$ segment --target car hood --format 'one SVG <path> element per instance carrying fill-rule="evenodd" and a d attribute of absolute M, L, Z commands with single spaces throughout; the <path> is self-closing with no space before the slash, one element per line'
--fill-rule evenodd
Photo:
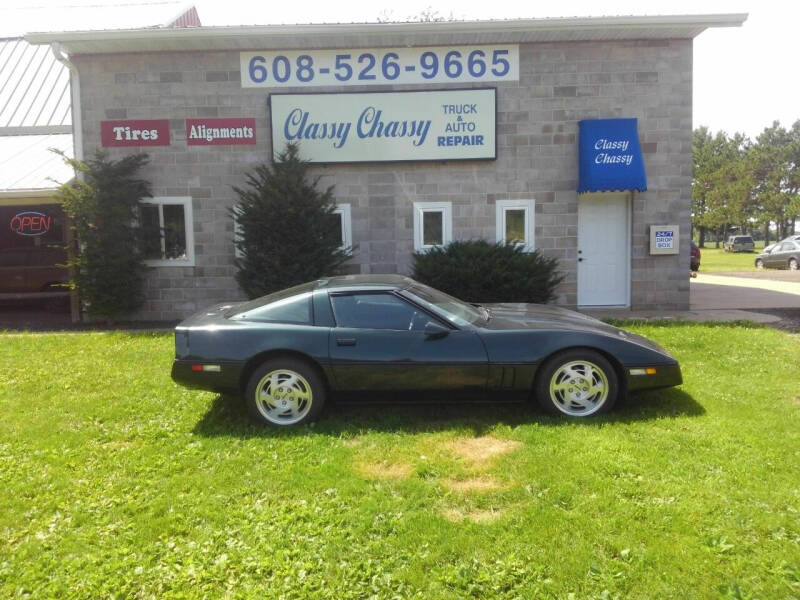
<path fill-rule="evenodd" d="M 620 330 L 593 317 L 559 307 L 537 304 L 511 303 L 485 304 L 491 311 L 492 316 L 485 328 L 494 330 L 533 329 L 554 328 L 581 329 L 592 329 L 615 334 Z"/>
<path fill-rule="evenodd" d="M 580 331 L 597 333 L 632 342 L 670 356 L 667 351 L 657 344 L 642 336 L 605 323 L 593 317 L 559 307 L 536 304 L 523 304 L 487 304 L 486 307 L 490 309 L 492 317 L 487 324 L 481 325 L 487 330 L 526 330 L 539 329 Z"/>

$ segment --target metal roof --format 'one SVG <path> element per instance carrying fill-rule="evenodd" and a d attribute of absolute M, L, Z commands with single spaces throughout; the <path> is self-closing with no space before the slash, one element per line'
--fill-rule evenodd
<path fill-rule="evenodd" d="M 296 48 L 300 36 L 304 48 L 369 47 L 539 42 L 652 39 L 691 39 L 710 27 L 738 27 L 746 20 L 748 14 L 719 14 L 713 15 L 634 16 L 614 17 L 583 17 L 481 21 L 283 25 L 207 27 L 175 29 L 134 29 L 27 34 L 25 39 L 34 44 L 60 42 L 68 54 L 168 51 L 272 49 Z"/>
<path fill-rule="evenodd" d="M 18 191 L 54 189 L 58 183 L 69 181 L 74 175 L 72 168 L 65 164 L 63 158 L 49 149 L 55 148 L 71 156 L 73 151 L 72 134 L 67 134 L 0 136 L 0 191 Z"/>
<path fill-rule="evenodd" d="M 70 92 L 70 79 L 68 69 L 55 59 L 48 46 L 34 46 L 21 39 L 0 39 L 0 135 L 25 133 L 23 128 L 62 127 L 61 133 L 69 133 L 71 129 Z M 46 133 L 56 133 L 51 130 Z M 2 131 L 9 128 L 13 130 Z"/>
<path fill-rule="evenodd" d="M 98 28 L 95 24 L 104 29 L 122 29 L 156 27 L 180 27 L 201 25 L 196 11 L 193 5 L 182 0 L 132 0 L 110 4 L 100 0 L 70 0 L 61 4 L 69 5 L 56 12 L 53 7 L 34 0 L 27 6 L 3 6 L 3 18 L 0 22 L 0 37 L 19 37 L 30 31 L 74 31 Z"/>

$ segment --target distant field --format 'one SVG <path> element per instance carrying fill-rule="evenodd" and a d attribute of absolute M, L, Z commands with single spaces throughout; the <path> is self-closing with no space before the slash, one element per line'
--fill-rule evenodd
<path fill-rule="evenodd" d="M 706 247 L 701 248 L 701 259 L 700 272 L 750 271 L 755 269 L 754 263 L 756 255 L 764 248 L 764 241 L 755 241 L 756 249 L 754 252 L 740 252 L 736 253 L 723 251 L 721 243 L 719 249 L 715 248 L 713 243 L 707 243 Z"/>

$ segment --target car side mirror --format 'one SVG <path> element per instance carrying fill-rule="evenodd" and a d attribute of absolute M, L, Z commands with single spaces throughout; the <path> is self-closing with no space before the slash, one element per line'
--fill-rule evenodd
<path fill-rule="evenodd" d="M 450 330 L 442 325 L 433 321 L 428 321 L 424 328 L 424 334 L 427 339 L 437 339 L 442 338 L 448 335 Z"/>

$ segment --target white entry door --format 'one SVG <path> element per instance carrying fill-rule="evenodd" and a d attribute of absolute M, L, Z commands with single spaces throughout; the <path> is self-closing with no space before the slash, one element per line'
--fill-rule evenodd
<path fill-rule="evenodd" d="M 629 252 L 630 247 L 629 202 L 627 195 L 610 195 L 586 194 L 579 197 L 578 206 L 578 246 L 577 297 L 579 306 L 629 306 L 629 267 L 630 263 Z"/>

